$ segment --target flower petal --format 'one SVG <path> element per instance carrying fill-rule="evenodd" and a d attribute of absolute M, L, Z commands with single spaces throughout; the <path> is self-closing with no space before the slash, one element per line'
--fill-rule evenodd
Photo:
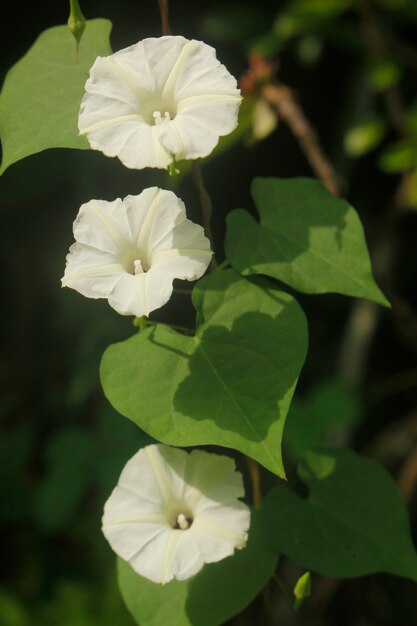
<path fill-rule="evenodd" d="M 69 254 L 67 256 L 67 262 L 64 275 L 62 279 L 62 286 L 67 286 L 73 288 L 86 297 L 97 298 L 107 298 L 111 293 L 115 285 L 121 276 L 124 275 L 125 269 L 118 261 L 116 256 L 110 252 L 100 250 L 83 244 L 76 243 L 71 246 Z"/>
<path fill-rule="evenodd" d="M 120 275 L 109 296 L 109 304 L 118 312 L 123 315 L 145 316 L 149 316 L 150 312 L 163 306 L 168 301 L 172 294 L 173 288 L 172 284 L 173 280 L 169 274 L 161 272 L 156 268 L 152 268 L 147 272 L 142 274 L 134 275 L 126 273 Z"/>
<path fill-rule="evenodd" d="M 129 562 L 135 571 L 155 582 L 167 583 L 174 578 L 183 580 L 197 573 L 205 563 L 216 562 L 232 554 L 236 548 L 243 548 L 246 542 L 250 518 L 249 509 L 236 498 L 243 495 L 242 477 L 235 469 L 234 461 L 226 457 L 197 450 L 190 453 L 160 444 L 145 447 L 128 461 L 115 488 L 105 506 L 103 518 L 103 532 L 116 553 Z M 180 514 L 190 523 L 189 528 L 178 525 Z"/>
<path fill-rule="evenodd" d="M 192 223 L 186 217 L 184 203 L 172 192 L 153 187 L 145 190 L 137 196 L 130 196 L 110 202 L 94 200 L 82 205 L 74 224 L 74 235 L 77 242 L 70 248 L 62 284 L 73 288 L 89 298 L 108 298 L 110 305 L 123 315 L 148 316 L 150 312 L 164 305 L 172 295 L 174 278 L 194 280 L 200 277 L 209 265 L 212 254 L 209 242 L 200 226 Z"/>
<path fill-rule="evenodd" d="M 105 58 L 99 57 L 91 69 L 79 115 L 79 128 L 81 133 L 86 135 L 92 147 L 111 157 L 117 156 L 127 167 L 140 169 L 146 167 L 165 168 L 175 160 L 206 156 L 217 144 L 219 136 L 226 134 L 236 126 L 238 109 L 241 99 L 236 80 L 216 58 L 214 49 L 200 41 L 188 40 L 180 36 L 167 36 L 159 38 L 149 38 Z"/>

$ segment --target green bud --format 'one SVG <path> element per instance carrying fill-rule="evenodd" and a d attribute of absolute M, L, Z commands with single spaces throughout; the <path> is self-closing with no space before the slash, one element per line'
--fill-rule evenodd
<path fill-rule="evenodd" d="M 173 162 L 168 165 L 168 172 L 170 176 L 174 176 L 180 174 L 180 170 L 177 167 L 177 165 L 175 160 L 174 158 Z"/>
<path fill-rule="evenodd" d="M 81 11 L 78 0 L 70 0 L 70 13 L 67 24 L 70 30 L 74 36 L 78 45 L 80 41 L 86 25 L 86 21 L 84 16 Z"/>
<path fill-rule="evenodd" d="M 305 599 L 310 596 L 311 590 L 311 580 L 310 573 L 311 572 L 307 571 L 299 578 L 295 586 L 294 591 L 295 600 L 294 603 L 294 609 L 298 610 Z"/>

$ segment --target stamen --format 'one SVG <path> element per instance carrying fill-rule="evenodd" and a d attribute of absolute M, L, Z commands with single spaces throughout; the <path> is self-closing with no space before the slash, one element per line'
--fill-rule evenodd
<path fill-rule="evenodd" d="M 144 272 L 141 261 L 138 258 L 136 261 L 135 259 L 133 263 L 134 265 L 134 274 L 137 275 L 143 273 L 145 273 Z"/>
<path fill-rule="evenodd" d="M 176 520 L 175 528 L 179 529 L 184 530 L 188 529 L 191 525 L 193 520 L 182 513 L 179 513 Z"/>
<path fill-rule="evenodd" d="M 169 112 L 165 111 L 163 115 L 162 115 L 160 111 L 155 111 L 153 112 L 154 124 L 157 125 L 171 121 L 171 116 Z"/>

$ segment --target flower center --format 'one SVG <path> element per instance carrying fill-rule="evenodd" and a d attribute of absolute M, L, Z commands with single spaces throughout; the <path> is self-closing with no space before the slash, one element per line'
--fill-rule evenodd
<path fill-rule="evenodd" d="M 176 518 L 173 528 L 176 529 L 186 530 L 187 529 L 191 526 L 193 522 L 193 518 L 183 513 L 179 513 Z"/>
<path fill-rule="evenodd" d="M 163 115 L 162 115 L 161 111 L 155 110 L 152 115 L 154 120 L 154 124 L 156 125 L 160 125 L 165 123 L 171 121 L 171 114 L 167 111 L 165 111 Z"/>

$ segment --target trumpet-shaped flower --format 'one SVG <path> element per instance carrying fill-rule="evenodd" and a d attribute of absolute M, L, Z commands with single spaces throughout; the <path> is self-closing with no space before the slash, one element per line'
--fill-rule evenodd
<path fill-rule="evenodd" d="M 166 583 L 175 578 L 183 580 L 195 575 L 205 563 L 217 562 L 245 546 L 250 522 L 250 513 L 245 504 L 238 500 L 244 493 L 241 473 L 235 471 L 234 461 L 228 457 L 197 450 L 191 453 L 159 444 L 143 448 L 129 460 L 122 472 L 117 485 L 105 504 L 102 529 L 113 550 L 130 564 L 137 573 L 157 583 Z"/>
<path fill-rule="evenodd" d="M 91 69 L 79 115 L 79 126 L 80 134 L 86 135 L 92 147 L 111 157 L 117 156 L 125 166 L 135 169 L 147 167 L 166 168 L 175 161 L 204 157 L 211 153 L 221 136 L 228 134 L 236 127 L 238 111 L 241 99 L 236 80 L 217 59 L 214 49 L 200 41 L 188 40 L 181 36 L 166 36 L 159 38 L 149 38 L 107 57 L 98 57 Z"/>
<path fill-rule="evenodd" d="M 194 280 L 200 277 L 208 267 L 212 255 L 209 242 L 204 233 L 203 228 L 187 219 L 183 202 L 172 192 L 153 187 L 145 190 L 140 194 L 109 202 L 100 200 L 93 200 L 81 206 L 79 213 L 74 223 L 74 235 L 76 242 L 70 247 L 62 285 L 70 287 L 91 298 L 107 298 L 111 306 L 122 315 L 148 316 L 150 312 L 164 305 L 172 295 L 174 278 Z"/>

